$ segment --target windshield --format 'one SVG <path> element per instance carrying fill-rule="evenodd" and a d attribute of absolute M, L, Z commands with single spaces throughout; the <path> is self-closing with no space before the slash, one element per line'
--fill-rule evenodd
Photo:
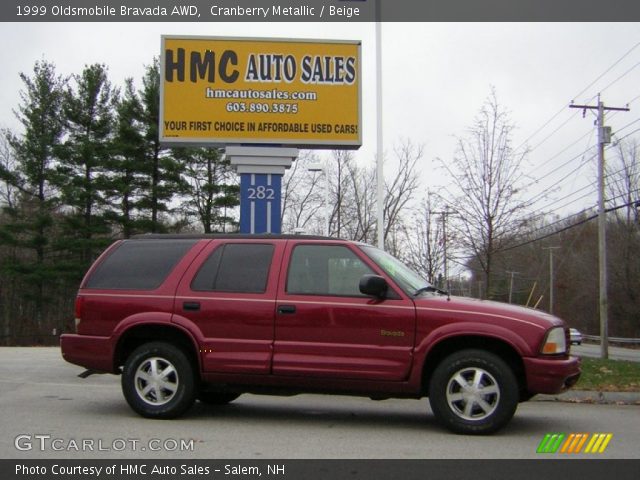
<path fill-rule="evenodd" d="M 419 290 L 430 286 L 430 284 L 418 274 L 394 257 L 387 253 L 374 247 L 366 245 L 360 247 L 365 253 L 370 258 L 387 274 L 407 293 L 413 295 Z"/>

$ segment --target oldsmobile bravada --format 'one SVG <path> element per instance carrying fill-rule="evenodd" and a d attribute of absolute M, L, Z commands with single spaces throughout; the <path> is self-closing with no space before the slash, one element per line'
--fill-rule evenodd
<path fill-rule="evenodd" d="M 81 283 L 75 306 L 76 333 L 61 335 L 62 357 L 93 372 L 119 373 L 124 397 L 134 411 L 149 418 L 175 418 L 186 412 L 196 400 L 217 405 L 229 403 L 244 393 L 293 394 L 311 392 L 366 396 L 375 399 L 428 397 L 435 419 L 456 433 L 477 434 L 491 433 L 507 425 L 520 403 L 539 393 L 554 394 L 573 386 L 580 374 L 579 360 L 569 354 L 569 329 L 561 319 L 540 311 L 506 304 L 451 296 L 436 289 L 395 258 L 372 246 L 333 238 L 290 236 L 202 235 L 194 236 L 145 235 L 115 242 L 98 258 Z"/>

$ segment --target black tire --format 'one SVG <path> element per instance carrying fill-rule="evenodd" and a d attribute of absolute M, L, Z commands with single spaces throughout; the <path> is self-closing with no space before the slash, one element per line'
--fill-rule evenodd
<path fill-rule="evenodd" d="M 429 401 L 436 420 L 449 430 L 461 434 L 490 434 L 504 427 L 511 419 L 517 408 L 519 397 L 518 382 L 511 368 L 497 355 L 481 350 L 470 350 L 457 352 L 445 358 L 435 369 L 429 383 Z"/>
<path fill-rule="evenodd" d="M 121 383 L 124 396 L 131 408 L 136 412 L 144 417 L 150 418 L 167 419 L 178 417 L 193 405 L 196 397 L 196 385 L 194 369 L 186 354 L 180 349 L 174 345 L 162 342 L 150 342 L 142 345 L 133 351 L 126 360 L 122 374 Z"/>
<path fill-rule="evenodd" d="M 240 393 L 226 392 L 221 392 L 209 391 L 203 390 L 198 395 L 198 399 L 199 401 L 208 405 L 215 405 L 217 406 L 226 405 L 232 402 L 238 398 L 241 394 Z"/>

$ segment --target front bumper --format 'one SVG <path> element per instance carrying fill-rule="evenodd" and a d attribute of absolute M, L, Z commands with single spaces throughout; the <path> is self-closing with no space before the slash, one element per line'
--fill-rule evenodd
<path fill-rule="evenodd" d="M 530 393 L 537 394 L 557 394 L 572 387 L 578 380 L 581 374 L 580 363 L 580 358 L 571 356 L 563 359 L 551 358 L 530 357 L 524 358 L 524 362 L 527 384 L 527 389 Z"/>
<path fill-rule="evenodd" d="M 115 373 L 113 349 L 114 349 L 113 343 L 110 337 L 102 337 L 85 335 L 69 334 L 63 334 L 60 338 L 61 352 L 63 357 L 67 362 L 78 365 L 97 372 Z"/>

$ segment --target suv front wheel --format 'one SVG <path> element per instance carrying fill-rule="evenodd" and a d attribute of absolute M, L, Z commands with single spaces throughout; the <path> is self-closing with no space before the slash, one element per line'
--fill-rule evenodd
<path fill-rule="evenodd" d="M 516 410 L 519 399 L 518 383 L 511 368 L 498 356 L 482 350 L 462 350 L 447 357 L 436 367 L 429 384 L 429 401 L 436 419 L 447 428 L 456 433 L 469 434 L 487 434 L 497 431 L 509 422 Z"/>
<path fill-rule="evenodd" d="M 141 345 L 132 352 L 126 360 L 122 374 L 121 382 L 123 393 L 128 403 L 134 411 L 145 417 L 167 419 L 179 416 L 192 406 L 196 397 L 196 386 L 194 370 L 190 361 L 182 350 L 171 344 L 160 342 L 152 342 Z"/>

